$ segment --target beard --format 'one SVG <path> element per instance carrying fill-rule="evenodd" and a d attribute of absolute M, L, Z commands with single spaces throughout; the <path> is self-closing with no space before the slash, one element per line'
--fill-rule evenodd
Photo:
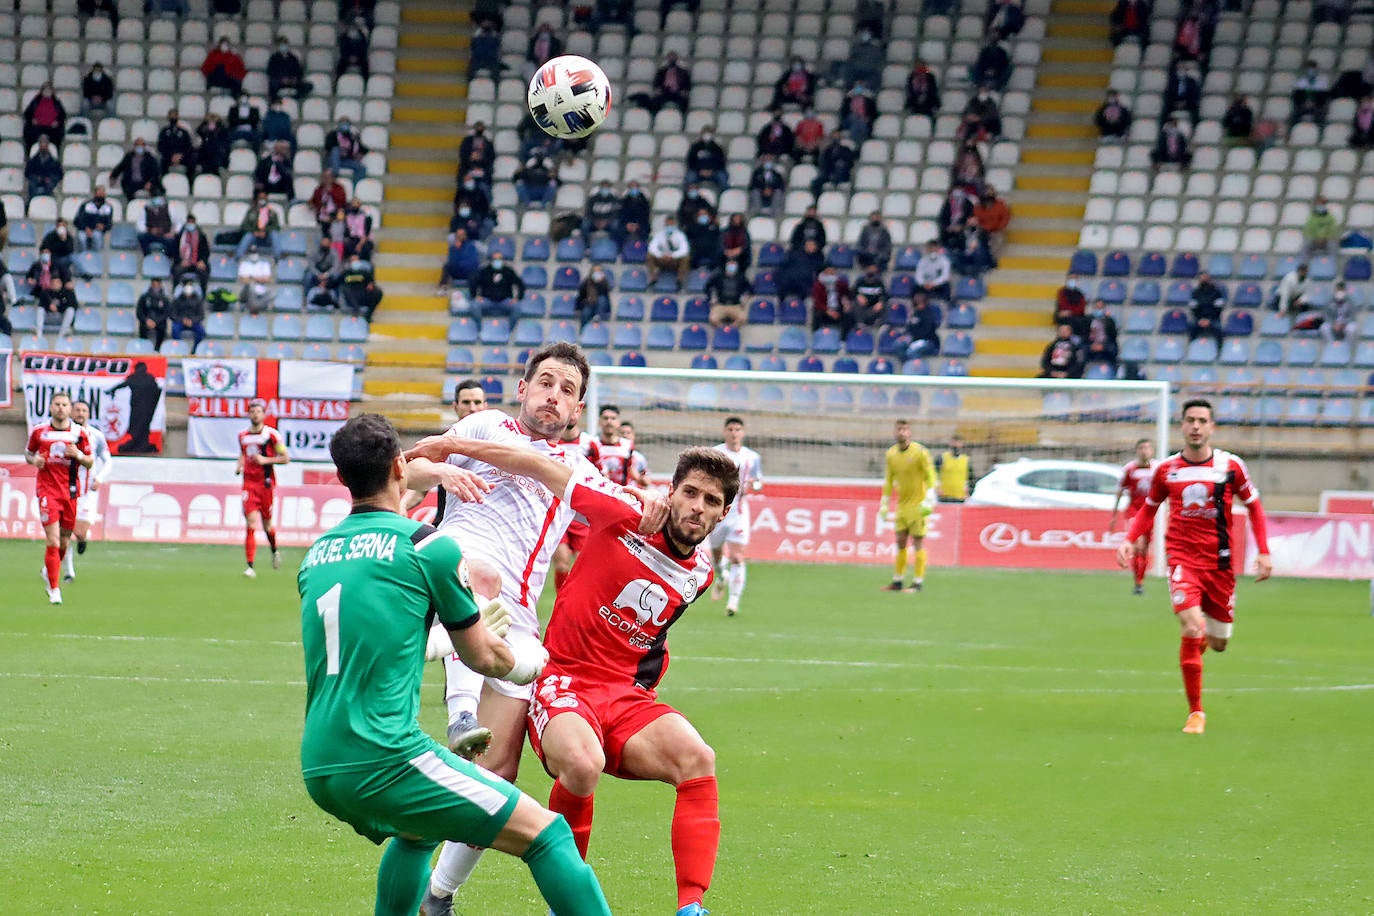
<path fill-rule="evenodd" d="M 664 529 L 664 535 L 671 545 L 683 555 L 687 555 L 707 539 L 710 533 L 711 529 L 703 525 L 699 531 L 691 532 L 684 529 L 682 520 L 670 514 Z"/>
<path fill-rule="evenodd" d="M 532 408 L 527 405 L 521 410 L 520 419 L 522 424 L 542 438 L 552 440 L 560 440 L 568 424 L 568 417 L 561 416 L 555 408 Z"/>

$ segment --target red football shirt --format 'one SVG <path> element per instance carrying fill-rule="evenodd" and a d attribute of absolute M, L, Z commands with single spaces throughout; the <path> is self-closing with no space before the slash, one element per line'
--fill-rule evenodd
<path fill-rule="evenodd" d="M 1151 462 L 1147 465 L 1142 465 L 1138 460 L 1133 460 L 1125 464 L 1119 486 L 1128 492 L 1130 501 L 1128 511 L 1131 516 L 1135 515 L 1144 504 L 1150 492 L 1154 471 L 1159 462 Z"/>
<path fill-rule="evenodd" d="M 633 466 L 633 442 L 622 437 L 613 445 L 600 440 L 595 441 L 598 456 L 595 462 L 606 478 L 620 485 L 628 485 L 632 482 L 631 473 Z"/>
<path fill-rule="evenodd" d="M 68 446 L 75 445 L 81 452 L 89 454 L 92 450 L 89 440 L 83 429 L 73 424 L 64 430 L 54 429 L 50 423 L 34 427 L 31 432 L 26 449 L 30 454 L 41 455 L 46 463 L 36 473 L 36 495 L 52 498 L 77 498 L 79 491 L 79 464 L 68 454 Z"/>
<path fill-rule="evenodd" d="M 605 480 L 589 476 L 572 479 L 564 496 L 571 507 L 588 519 L 591 529 L 582 555 L 560 590 L 543 640 L 553 666 L 561 671 L 610 684 L 631 682 L 650 690 L 662 679 L 668 665 L 667 630 L 711 584 L 713 573 L 709 551 L 700 546 L 684 559 L 673 553 L 662 532 L 645 538 L 636 532 L 641 518 L 638 507 L 612 495 Z"/>
<path fill-rule="evenodd" d="M 1244 544 L 1232 544 L 1232 502 L 1236 497 L 1252 509 L 1252 524 L 1261 554 L 1268 554 L 1258 490 L 1252 484 L 1245 463 L 1237 456 L 1215 448 L 1211 457 L 1203 462 L 1190 462 L 1178 452 L 1158 463 L 1153 474 L 1150 491 L 1141 510 L 1134 518 L 1127 536 L 1131 540 L 1149 534 L 1157 508 L 1165 502 L 1169 502 L 1169 519 L 1165 549 L 1170 564 L 1199 569 L 1233 570 L 1233 550 L 1244 550 Z"/>
<path fill-rule="evenodd" d="M 246 428 L 238 434 L 239 445 L 243 459 L 243 488 L 272 488 L 274 481 L 274 465 L 260 465 L 252 461 L 252 457 L 260 454 L 266 457 L 274 457 L 283 452 L 284 444 L 281 435 L 274 427 L 264 425 L 257 434 Z"/>

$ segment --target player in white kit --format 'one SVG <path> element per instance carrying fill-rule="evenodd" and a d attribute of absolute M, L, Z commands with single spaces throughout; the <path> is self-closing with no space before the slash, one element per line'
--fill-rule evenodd
<path fill-rule="evenodd" d="M 740 600 L 746 584 L 745 551 L 748 545 L 750 525 L 749 496 L 762 490 L 761 458 L 757 452 L 743 445 L 744 435 L 744 421 L 738 417 L 728 417 L 724 424 L 724 441 L 714 447 L 729 456 L 739 469 L 740 483 L 739 493 L 726 515 L 710 536 L 710 544 L 717 573 L 716 585 L 712 589 L 713 601 L 721 598 L 721 581 L 725 582 L 726 616 L 733 616 L 738 612 Z"/>
<path fill-rule="evenodd" d="M 76 522 L 73 531 L 76 549 L 66 551 L 64 581 L 75 580 L 75 555 L 84 553 L 87 547 L 87 537 L 92 524 L 98 520 L 98 491 L 107 479 L 112 469 L 112 458 L 106 437 L 97 425 L 90 423 L 90 405 L 83 401 L 75 401 L 72 405 L 72 422 L 86 433 L 92 448 L 93 464 L 89 469 L 81 469 L 79 473 L 80 493 L 77 501 Z"/>
<path fill-rule="evenodd" d="M 548 657 L 540 642 L 536 607 L 554 551 L 575 515 L 569 505 L 542 485 L 452 452 L 444 443 L 450 437 L 482 439 L 523 445 L 573 468 L 575 474 L 598 474 L 576 444 L 559 441 L 569 423 L 580 415 L 590 368 L 579 346 L 553 343 L 532 355 L 517 389 L 519 416 L 512 418 L 497 410 L 486 410 L 464 418 L 444 435 L 423 440 L 408 453 L 407 487 L 417 490 L 441 483 L 451 496 L 438 527 L 461 545 L 474 593 L 485 599 L 499 595 L 512 614 L 512 627 L 506 638 L 519 664 L 541 664 Z M 530 689 L 469 671 L 454 655 L 445 655 L 450 746 L 467 757 L 487 752 L 482 765 L 511 782 L 516 778 L 525 736 Z M 423 911 L 428 914 L 451 912 L 452 895 L 474 869 L 482 850 L 460 844 L 446 844 L 436 865 Z M 651 515 L 655 530 L 666 516 L 666 501 L 657 500 Z"/>

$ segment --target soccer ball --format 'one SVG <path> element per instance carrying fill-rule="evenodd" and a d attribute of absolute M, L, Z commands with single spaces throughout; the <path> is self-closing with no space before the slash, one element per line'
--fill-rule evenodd
<path fill-rule="evenodd" d="M 611 87 L 606 75 L 596 63 L 580 56 L 564 55 L 550 60 L 537 71 L 529 84 L 527 102 L 531 114 L 539 127 L 552 136 L 562 139 L 577 139 L 589 135 L 603 123 L 611 107 Z"/>

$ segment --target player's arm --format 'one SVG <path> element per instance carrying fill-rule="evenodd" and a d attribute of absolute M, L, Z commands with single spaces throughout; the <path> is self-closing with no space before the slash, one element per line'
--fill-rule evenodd
<path fill-rule="evenodd" d="M 83 433 L 78 437 L 77 441 L 67 448 L 67 453 L 81 466 L 90 470 L 94 462 L 94 458 L 89 440 Z"/>
<path fill-rule="evenodd" d="M 1258 491 L 1248 477 L 1248 470 L 1243 463 L 1238 462 L 1236 491 L 1248 509 L 1250 526 L 1256 542 L 1257 553 L 1256 562 L 1256 582 L 1264 581 L 1272 575 L 1272 562 L 1267 537 L 1267 518 Z"/>
<path fill-rule="evenodd" d="M 891 453 L 889 452 L 885 457 L 885 473 L 881 491 L 879 510 L 879 515 L 890 520 L 889 499 L 893 489 L 895 477 Z"/>
<path fill-rule="evenodd" d="M 40 470 L 45 466 L 46 461 L 41 451 L 41 444 L 36 428 L 30 435 L 28 442 L 26 446 L 25 457 L 26 463 L 31 465 Z"/>
<path fill-rule="evenodd" d="M 245 463 L 245 455 L 241 447 L 240 452 L 236 460 L 235 469 L 234 474 L 238 476 L 243 474 Z"/>
<path fill-rule="evenodd" d="M 1112 514 L 1107 529 L 1109 533 L 1115 529 L 1116 524 L 1121 508 L 1122 498 L 1128 491 L 1127 485 L 1124 482 L 1119 485 L 1114 498 Z"/>
<path fill-rule="evenodd" d="M 106 481 L 112 470 L 113 463 L 107 440 L 102 436 L 94 440 L 93 452 L 95 460 L 90 477 L 89 485 L 91 489 L 98 489 Z"/>
<path fill-rule="evenodd" d="M 574 473 L 569 466 L 540 454 L 523 445 L 519 446 L 482 439 L 465 438 L 451 435 L 427 437 L 406 453 L 407 461 L 426 460 L 433 462 L 439 454 L 444 461 L 450 454 L 460 454 L 491 465 L 510 474 L 528 477 L 543 484 L 555 493 L 563 493 Z"/>
<path fill-rule="evenodd" d="M 273 436 L 274 452 L 273 456 L 265 456 L 260 453 L 255 456 L 255 460 L 261 465 L 282 465 L 290 463 L 291 458 L 282 438 L 279 433 Z"/>
<path fill-rule="evenodd" d="M 923 454 L 925 494 L 921 504 L 928 510 L 933 509 L 937 500 L 937 482 L 935 464 L 928 450 L 923 447 Z"/>
<path fill-rule="evenodd" d="M 1132 560 L 1140 551 L 1139 542 L 1144 538 L 1146 542 L 1152 536 L 1156 514 L 1159 506 L 1168 500 L 1168 492 L 1165 482 L 1165 467 L 1161 464 L 1153 473 L 1150 492 L 1141 508 L 1132 518 L 1126 534 L 1126 539 L 1118 548 L 1117 557 L 1120 567 L 1127 568 Z"/>

